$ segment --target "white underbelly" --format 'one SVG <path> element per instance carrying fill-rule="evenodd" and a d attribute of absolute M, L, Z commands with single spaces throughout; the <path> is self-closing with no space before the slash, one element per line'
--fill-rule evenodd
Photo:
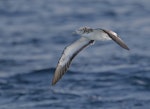
<path fill-rule="evenodd" d="M 107 34 L 100 30 L 96 30 L 92 32 L 87 34 L 82 35 L 82 36 L 87 38 L 91 40 L 111 40 L 111 39 Z"/>

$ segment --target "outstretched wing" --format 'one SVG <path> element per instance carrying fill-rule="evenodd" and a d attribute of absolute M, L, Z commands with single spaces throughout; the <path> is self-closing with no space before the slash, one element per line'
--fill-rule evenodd
<path fill-rule="evenodd" d="M 81 38 L 65 48 L 61 57 L 56 68 L 52 81 L 52 85 L 55 85 L 61 78 L 67 70 L 69 67 L 74 57 L 83 49 L 94 42 L 94 40 L 90 40 L 86 38 L 82 37 Z"/>
<path fill-rule="evenodd" d="M 123 48 L 127 50 L 129 50 L 128 46 L 124 43 L 118 35 L 112 31 L 109 31 L 102 29 L 108 36 L 118 44 Z"/>

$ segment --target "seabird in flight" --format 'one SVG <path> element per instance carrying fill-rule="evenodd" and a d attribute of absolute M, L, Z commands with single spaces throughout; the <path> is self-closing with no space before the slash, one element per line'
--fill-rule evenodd
<path fill-rule="evenodd" d="M 75 56 L 81 51 L 88 46 L 94 44 L 95 41 L 102 40 L 112 40 L 114 41 L 123 48 L 127 50 L 129 50 L 128 46 L 127 46 L 115 32 L 108 30 L 97 28 L 99 29 L 94 29 L 87 27 L 82 27 L 75 31 L 75 33 L 79 34 L 80 36 L 81 34 L 81 38 L 71 44 L 65 48 L 59 61 L 56 68 L 52 81 L 52 85 L 55 85 L 61 78 L 66 72 Z"/>

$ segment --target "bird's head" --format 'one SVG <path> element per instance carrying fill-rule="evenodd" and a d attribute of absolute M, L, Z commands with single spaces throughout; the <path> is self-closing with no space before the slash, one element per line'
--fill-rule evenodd
<path fill-rule="evenodd" d="M 87 33 L 85 34 L 92 32 L 94 30 L 92 28 L 88 27 L 81 27 L 75 31 L 75 33 L 81 35 Z"/>

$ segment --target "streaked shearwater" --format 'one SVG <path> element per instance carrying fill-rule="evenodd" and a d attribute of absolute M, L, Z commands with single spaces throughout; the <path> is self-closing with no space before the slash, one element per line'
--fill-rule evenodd
<path fill-rule="evenodd" d="M 94 29 L 87 27 L 82 27 L 75 31 L 78 35 L 81 35 L 81 38 L 71 44 L 65 48 L 59 61 L 56 68 L 52 81 L 52 85 L 55 85 L 61 78 L 66 72 L 75 56 L 86 47 L 90 45 L 94 44 L 95 41 L 100 40 L 112 40 L 114 41 L 123 48 L 127 50 L 129 50 L 128 46 L 127 46 L 115 32 L 109 30 L 101 29 L 97 28 L 99 29 Z"/>

